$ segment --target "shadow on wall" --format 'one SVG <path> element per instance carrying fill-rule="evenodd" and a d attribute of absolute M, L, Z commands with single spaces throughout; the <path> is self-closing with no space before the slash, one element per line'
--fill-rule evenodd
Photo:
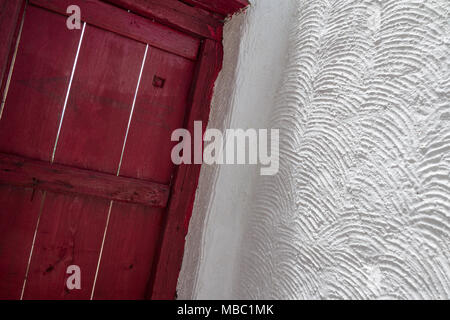
<path fill-rule="evenodd" d="M 255 168 L 237 166 L 214 168 L 203 168 L 179 284 L 179 298 L 248 299 L 355 299 L 379 298 L 396 299 L 450 298 L 450 26 L 448 1 L 415 2 L 394 0 L 353 2 L 345 1 L 287 1 L 255 0 L 251 9 L 244 15 L 235 17 L 227 26 L 225 44 L 225 67 L 217 83 L 210 126 L 220 127 L 280 127 L 280 173 L 274 177 L 259 177 Z"/>
<path fill-rule="evenodd" d="M 210 121 L 208 127 L 223 130 L 227 128 L 267 128 L 273 108 L 276 91 L 280 84 L 287 54 L 289 22 L 292 16 L 294 0 L 275 1 L 271 0 L 253 0 L 250 8 L 244 13 L 236 15 L 226 24 L 224 32 L 224 67 L 216 83 L 211 112 Z M 250 212 L 251 199 L 259 174 L 259 168 L 255 166 L 223 165 L 221 166 L 203 166 L 192 218 L 188 235 L 183 263 L 178 285 L 178 295 L 179 299 L 204 298 L 225 299 L 233 297 L 232 291 L 235 280 L 243 232 Z"/>

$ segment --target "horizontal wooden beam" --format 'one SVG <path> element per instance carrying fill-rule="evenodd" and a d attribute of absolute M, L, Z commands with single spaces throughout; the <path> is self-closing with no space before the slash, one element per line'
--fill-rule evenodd
<path fill-rule="evenodd" d="M 200 39 L 188 35 L 180 31 L 175 30 L 154 21 L 126 11 L 112 5 L 96 0 L 30 0 L 31 4 L 68 16 L 67 9 L 70 5 L 79 5 L 81 13 L 81 20 L 93 25 L 113 32 L 124 36 L 176 54 L 192 60 L 196 60 L 200 44 Z"/>
<path fill-rule="evenodd" d="M 201 37 L 219 41 L 222 40 L 223 18 L 213 14 L 210 12 L 200 8 L 192 7 L 184 3 L 177 0 L 102 0 L 143 16 L 154 19 L 163 24 L 168 25 L 181 31 Z"/>
<path fill-rule="evenodd" d="M 169 191 L 169 186 L 136 179 L 128 178 L 65 166 L 61 165 L 51 164 L 47 162 L 32 160 L 6 154 L 0 153 L 0 184 L 14 185 L 22 187 L 39 189 L 59 193 L 89 195 L 122 202 L 137 203 L 154 207 L 166 207 L 168 201 Z"/>

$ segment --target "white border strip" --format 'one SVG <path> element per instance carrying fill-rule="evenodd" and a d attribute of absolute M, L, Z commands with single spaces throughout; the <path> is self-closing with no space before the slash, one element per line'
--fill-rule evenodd
<path fill-rule="evenodd" d="M 86 22 L 84 22 L 82 31 L 79 42 L 75 59 L 67 91 L 63 108 L 61 116 L 57 134 L 53 150 L 51 161 L 52 164 L 54 161 L 56 150 L 60 134 L 65 113 L 71 89 L 73 79 L 76 68 L 79 55 L 84 35 L 86 26 Z"/>

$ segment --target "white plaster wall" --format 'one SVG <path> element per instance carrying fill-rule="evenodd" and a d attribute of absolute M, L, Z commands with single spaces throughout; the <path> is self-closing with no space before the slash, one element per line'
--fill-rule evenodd
<path fill-rule="evenodd" d="M 268 126 L 281 129 L 280 172 L 276 177 L 259 177 L 255 167 L 226 166 L 203 169 L 179 285 L 179 297 L 184 298 L 313 299 L 406 298 L 450 299 L 450 0 L 335 0 L 255 0 L 249 12 L 233 19 L 227 27 L 225 46 L 234 47 L 227 50 L 225 68 L 217 83 L 211 124 L 243 128 Z M 239 45 L 235 42 L 239 35 L 243 38 Z"/>

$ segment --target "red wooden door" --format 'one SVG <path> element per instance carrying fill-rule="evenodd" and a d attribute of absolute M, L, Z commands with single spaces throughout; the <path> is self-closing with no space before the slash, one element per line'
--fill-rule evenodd
<path fill-rule="evenodd" d="M 25 9 L 10 79 L 6 87 L 0 115 L 0 298 L 15 299 L 139 299 L 147 297 L 152 285 L 151 281 L 159 248 L 174 169 L 170 156 L 172 145 L 170 138 L 172 131 L 184 125 L 200 40 L 99 1 L 31 0 Z M 80 30 L 69 30 L 66 26 L 65 8 L 79 2 L 83 23 Z M 81 268 L 81 289 L 70 290 L 66 287 L 67 269 L 72 264 Z"/>

